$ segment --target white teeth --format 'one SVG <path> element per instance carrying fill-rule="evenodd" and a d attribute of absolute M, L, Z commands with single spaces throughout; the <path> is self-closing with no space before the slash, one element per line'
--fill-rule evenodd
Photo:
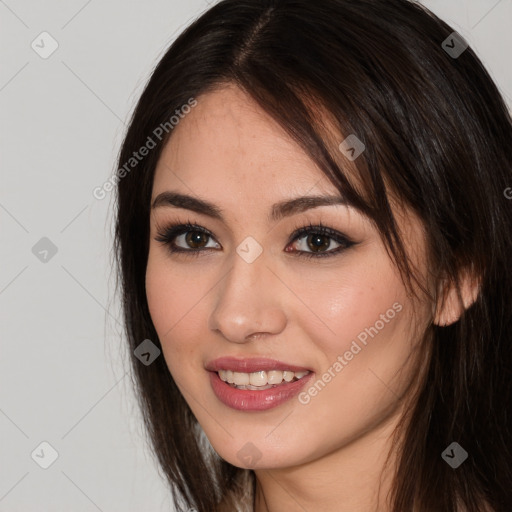
<path fill-rule="evenodd" d="M 268 371 L 267 374 L 267 378 L 268 384 L 279 384 L 282 382 L 283 378 L 283 371 L 279 371 L 275 370 L 277 371 Z"/>
<path fill-rule="evenodd" d="M 259 371 L 250 373 L 236 372 L 229 370 L 219 370 L 218 372 L 220 379 L 241 389 L 261 390 L 270 388 L 283 382 L 290 382 L 301 378 L 310 373 L 309 371 L 302 371 L 298 372 L 273 370 L 267 371 Z"/>
<path fill-rule="evenodd" d="M 260 372 L 255 372 L 250 374 L 250 380 L 249 384 L 253 386 L 263 386 L 267 384 L 267 372 L 265 371 L 258 371 Z"/>
<path fill-rule="evenodd" d="M 247 385 L 251 383 L 252 385 L 252 382 L 250 382 L 250 375 L 246 373 L 234 372 L 233 373 L 233 383 L 238 386 L 243 385 Z"/>
<path fill-rule="evenodd" d="M 284 371 L 283 374 L 283 379 L 287 382 L 289 382 L 293 380 L 294 374 L 293 372 L 288 371 Z"/>

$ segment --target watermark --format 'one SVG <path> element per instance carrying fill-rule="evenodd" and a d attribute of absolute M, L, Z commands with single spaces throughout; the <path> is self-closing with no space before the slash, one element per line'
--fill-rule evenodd
<path fill-rule="evenodd" d="M 363 142 L 354 134 L 349 134 L 339 145 L 339 150 L 351 161 L 353 161 L 364 152 L 365 146 Z"/>
<path fill-rule="evenodd" d="M 31 44 L 31 48 L 43 59 L 47 59 L 58 49 L 59 45 L 56 39 L 52 35 L 45 31 L 43 31 L 33 40 Z"/>
<path fill-rule="evenodd" d="M 403 308 L 400 303 L 396 302 L 385 313 L 380 315 L 379 320 L 377 320 L 373 326 L 366 328 L 357 335 L 357 340 L 352 340 L 349 350 L 345 351 L 343 355 L 338 355 L 336 360 L 307 391 L 303 391 L 298 395 L 298 399 L 301 404 L 306 405 L 330 382 L 337 376 L 362 349 L 361 345 L 366 346 L 368 341 L 369 335 L 372 339 L 386 326 Z"/>
<path fill-rule="evenodd" d="M 50 261 L 55 255 L 58 251 L 57 247 L 50 239 L 46 237 L 42 237 L 32 248 L 32 252 L 42 263 L 46 263 Z"/>
<path fill-rule="evenodd" d="M 441 454 L 442 459 L 454 469 L 457 469 L 468 457 L 468 453 L 456 442 L 452 442 Z"/>
<path fill-rule="evenodd" d="M 260 256 L 263 251 L 262 247 L 253 237 L 249 236 L 242 241 L 236 249 L 237 254 L 249 264 L 253 262 Z"/>
<path fill-rule="evenodd" d="M 467 49 L 469 45 L 467 41 L 458 33 L 454 31 L 443 41 L 441 45 L 443 49 L 448 55 L 454 59 L 456 59 Z"/>
<path fill-rule="evenodd" d="M 145 339 L 143 342 L 138 345 L 134 351 L 134 355 L 146 366 L 149 366 L 153 362 L 160 356 L 161 352 L 159 348 L 149 339 Z"/>
<path fill-rule="evenodd" d="M 261 451 L 251 442 L 247 442 L 237 453 L 237 457 L 240 461 L 242 463 L 242 467 L 250 468 L 254 468 L 259 460 L 261 459 L 262 455 Z"/>
<path fill-rule="evenodd" d="M 92 192 L 95 199 L 101 200 L 105 198 L 108 192 L 112 191 L 119 180 L 123 178 L 145 158 L 149 154 L 151 150 L 157 146 L 155 139 L 159 142 L 172 130 L 178 125 L 181 119 L 191 112 L 191 108 L 195 107 L 198 103 L 196 99 L 190 98 L 186 104 L 182 105 L 180 109 L 176 109 L 174 114 L 166 122 L 162 123 L 152 131 L 152 134 L 148 136 L 144 144 L 138 150 L 133 152 L 132 155 L 125 164 L 116 171 L 118 172 L 113 172 L 110 178 L 104 182 L 102 186 L 95 187 Z"/>
<path fill-rule="evenodd" d="M 43 441 L 33 450 L 31 454 L 31 458 L 43 469 L 47 469 L 59 458 L 59 454 L 55 448 L 47 441 Z"/>
<path fill-rule="evenodd" d="M 503 193 L 506 199 L 512 200 L 512 187 L 508 187 L 504 189 Z"/>

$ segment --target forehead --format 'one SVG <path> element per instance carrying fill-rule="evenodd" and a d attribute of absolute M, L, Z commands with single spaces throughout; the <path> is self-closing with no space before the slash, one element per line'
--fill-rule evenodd
<path fill-rule="evenodd" d="M 234 85 L 229 85 L 196 98 L 199 103 L 176 126 L 169 141 L 164 148 L 155 172 L 154 191 L 158 193 L 170 187 L 191 190 L 203 196 L 215 197 L 219 203 L 227 204 L 231 201 L 250 201 L 255 196 L 259 202 L 281 198 L 284 194 L 312 192 L 338 194 L 336 188 L 328 181 L 323 173 L 305 152 L 270 115 L 265 112 L 250 96 Z"/>

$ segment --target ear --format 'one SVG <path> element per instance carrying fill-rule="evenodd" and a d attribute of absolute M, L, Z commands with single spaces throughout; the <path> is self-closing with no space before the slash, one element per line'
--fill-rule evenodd
<path fill-rule="evenodd" d="M 460 301 L 455 283 L 451 280 L 442 280 L 439 296 L 440 300 L 438 302 L 434 316 L 433 323 L 440 326 L 446 326 L 454 323 L 459 320 L 465 310 L 469 308 L 477 299 L 480 289 L 480 282 L 474 275 L 468 271 L 462 271 L 460 279 L 460 291 L 462 302 Z"/>

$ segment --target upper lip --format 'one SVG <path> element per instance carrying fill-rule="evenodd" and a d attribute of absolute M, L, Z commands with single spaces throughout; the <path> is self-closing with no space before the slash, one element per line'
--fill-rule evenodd
<path fill-rule="evenodd" d="M 251 373 L 261 371 L 267 371 L 274 370 L 299 372 L 304 371 L 311 371 L 307 368 L 283 362 L 282 361 L 259 357 L 249 358 L 221 357 L 210 362 L 206 365 L 206 369 L 210 371 L 229 370 L 244 373 Z"/>

